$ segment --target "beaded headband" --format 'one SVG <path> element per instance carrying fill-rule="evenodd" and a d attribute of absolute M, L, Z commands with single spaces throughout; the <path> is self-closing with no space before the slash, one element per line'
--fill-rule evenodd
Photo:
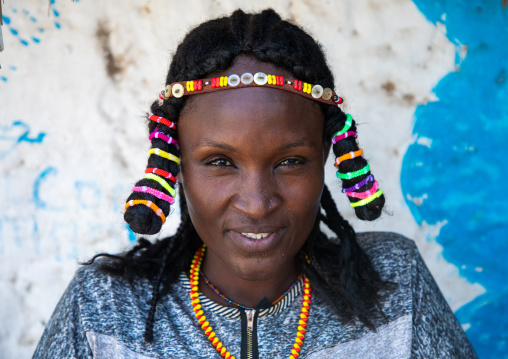
<path fill-rule="evenodd" d="M 343 103 L 343 99 L 336 94 L 331 88 L 324 88 L 319 84 L 314 85 L 295 79 L 286 79 L 282 76 L 266 74 L 262 72 L 258 72 L 253 75 L 250 73 L 245 73 L 240 76 L 236 74 L 232 74 L 228 76 L 224 76 L 204 79 L 175 82 L 166 86 L 159 96 L 160 100 L 164 100 L 172 97 L 179 98 L 185 95 L 192 95 L 216 91 L 252 87 L 265 87 L 274 88 L 287 91 L 330 105 L 337 105 Z"/>

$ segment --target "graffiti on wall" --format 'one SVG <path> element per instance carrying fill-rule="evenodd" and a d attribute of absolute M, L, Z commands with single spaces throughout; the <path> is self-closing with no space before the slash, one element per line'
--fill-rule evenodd
<path fill-rule="evenodd" d="M 22 47 L 28 47 L 32 45 L 36 45 L 41 43 L 43 37 L 48 29 L 47 21 L 41 21 L 41 19 L 33 15 L 31 11 L 24 8 L 20 9 L 16 8 L 12 8 L 10 12 L 6 14 L 2 14 L 2 19 L 3 23 L 6 28 L 6 34 L 13 36 Z M 51 0 L 48 5 L 48 15 L 51 19 L 52 26 L 56 29 L 60 30 L 62 26 L 59 20 L 60 16 L 60 13 L 55 4 L 56 0 Z M 8 82 L 11 75 L 18 71 L 18 66 L 11 64 L 2 66 L 2 73 L 0 73 L 0 82 Z"/>
<path fill-rule="evenodd" d="M 126 227 L 120 228 L 118 222 L 97 217 L 96 213 L 107 211 L 112 213 L 112 218 L 117 217 L 121 210 L 118 206 L 116 199 L 123 197 L 128 188 L 123 185 L 117 184 L 110 188 L 101 187 L 97 181 L 74 179 L 69 180 L 69 176 L 62 176 L 57 165 L 48 165 L 40 171 L 34 171 L 28 168 L 15 168 L 8 171 L 3 171 L 0 177 L 1 199 L 8 204 L 7 209 L 0 214 L 0 255 L 7 255 L 16 249 L 37 254 L 42 254 L 41 247 L 42 238 L 51 238 L 53 248 L 58 248 L 55 255 L 56 260 L 68 259 L 73 260 L 77 257 L 79 241 L 70 239 L 85 238 L 92 242 L 105 238 L 115 237 L 120 232 L 127 232 L 130 241 L 136 240 L 134 234 Z M 44 145 L 47 134 L 43 132 L 34 132 L 26 121 L 16 120 L 9 125 L 0 125 L 0 160 L 8 160 L 20 154 L 32 153 L 37 150 L 36 146 Z M 65 198 L 48 195 L 49 190 L 57 185 L 67 187 L 70 194 Z M 89 215 L 93 220 L 80 222 L 79 217 L 85 217 Z M 24 186 L 20 186 L 20 178 L 27 179 L 28 183 Z M 70 208 L 75 208 L 74 216 L 69 216 Z M 24 213 L 19 213 L 20 207 Z"/>
<path fill-rule="evenodd" d="M 401 184 L 409 206 L 418 223 L 443 224 L 436 241 L 443 246 L 443 257 L 458 267 L 462 276 L 485 287 L 487 292 L 459 309 L 456 314 L 481 358 L 508 358 L 508 267 L 508 223 L 506 219 L 506 201 L 502 191 L 508 172 L 506 164 L 508 125 L 508 49 L 505 45 L 508 41 L 508 10 L 501 1 L 479 0 L 465 3 L 459 0 L 434 1 L 430 0 L 413 0 L 421 11 L 433 24 L 442 23 L 446 25 L 447 37 L 457 45 L 456 71 L 445 76 L 434 89 L 439 101 L 417 107 L 415 115 L 414 133 L 417 139 L 405 154 L 401 176 Z"/>

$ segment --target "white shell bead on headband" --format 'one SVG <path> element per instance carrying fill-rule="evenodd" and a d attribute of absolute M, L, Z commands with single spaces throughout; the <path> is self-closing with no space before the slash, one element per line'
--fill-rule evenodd
<path fill-rule="evenodd" d="M 258 85 L 265 85 L 268 81 L 267 75 L 266 74 L 262 72 L 259 72 L 254 75 L 254 82 Z"/>
<path fill-rule="evenodd" d="M 176 83 L 178 84 L 174 84 L 172 88 L 172 95 L 177 98 L 179 98 L 183 96 L 184 94 L 184 89 L 183 85 Z"/>
<path fill-rule="evenodd" d="M 228 85 L 234 87 L 235 87 L 240 84 L 240 77 L 238 75 L 234 74 L 228 77 Z"/>
<path fill-rule="evenodd" d="M 323 93 L 323 87 L 320 85 L 314 85 L 312 89 L 311 94 L 313 97 L 313 98 L 317 99 L 321 97 L 322 97 Z"/>
<path fill-rule="evenodd" d="M 243 75 L 242 73 L 241 80 L 242 84 L 247 85 L 252 83 L 253 81 L 253 75 L 250 73 L 244 73 Z"/>

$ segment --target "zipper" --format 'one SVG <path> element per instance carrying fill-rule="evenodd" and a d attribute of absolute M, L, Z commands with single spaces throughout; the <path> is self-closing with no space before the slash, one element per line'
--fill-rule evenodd
<path fill-rule="evenodd" d="M 247 322 L 247 359 L 252 359 L 253 357 L 253 337 L 254 323 L 254 319 L 256 311 L 255 309 L 250 309 L 245 311 L 246 312 Z"/>
<path fill-rule="evenodd" d="M 241 354 L 239 359 L 259 359 L 258 345 L 257 338 L 257 318 L 259 313 L 257 309 L 240 309 L 241 317 Z"/>

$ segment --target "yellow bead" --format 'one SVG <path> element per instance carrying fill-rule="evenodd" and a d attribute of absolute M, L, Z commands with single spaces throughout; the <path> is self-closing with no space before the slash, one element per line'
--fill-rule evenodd
<path fill-rule="evenodd" d="M 303 342 L 300 338 L 297 337 L 295 340 L 295 342 L 299 344 L 300 346 L 304 343 Z"/>
<path fill-rule="evenodd" d="M 221 355 L 225 354 L 226 350 L 227 351 L 225 347 L 222 347 L 220 353 Z M 221 342 L 220 344 L 222 345 Z"/>
<path fill-rule="evenodd" d="M 196 298 L 200 295 L 197 293 L 193 293 L 189 296 L 192 298 Z"/>
<path fill-rule="evenodd" d="M 227 86 L 228 84 L 228 78 L 226 75 L 224 78 L 224 85 L 222 86 Z"/>
<path fill-rule="evenodd" d="M 305 331 L 305 328 L 301 327 L 303 326 L 298 326 L 298 331 Z"/>
<path fill-rule="evenodd" d="M 207 327 L 209 326 L 209 322 L 207 321 L 206 321 L 202 324 L 202 328 Z"/>
<path fill-rule="evenodd" d="M 308 313 L 309 312 L 307 308 L 306 307 L 302 307 L 301 311 L 305 313 Z"/>
<path fill-rule="evenodd" d="M 267 75 L 267 82 L 270 86 L 272 83 L 272 75 Z"/>
<path fill-rule="evenodd" d="M 292 349 L 291 352 L 293 355 L 297 356 L 300 354 L 294 349 Z"/>
<path fill-rule="evenodd" d="M 300 316 L 300 318 L 305 319 L 308 317 L 303 313 L 301 313 Z"/>
<path fill-rule="evenodd" d="M 200 311 L 196 312 L 196 316 L 201 316 L 199 317 L 203 316 L 204 313 L 203 310 L 198 310 Z"/>
<path fill-rule="evenodd" d="M 300 319 L 299 322 L 300 325 L 302 325 L 306 324 L 306 322 Z"/>
<path fill-rule="evenodd" d="M 212 329 L 209 325 L 209 327 L 205 329 L 205 334 L 209 335 L 212 330 Z"/>
<path fill-rule="evenodd" d="M 211 339 L 215 337 L 215 332 L 211 332 L 208 337 L 209 340 L 213 340 Z"/>
<path fill-rule="evenodd" d="M 216 337 L 215 336 L 212 342 L 212 344 L 215 344 L 219 342 L 219 339 Z"/>
<path fill-rule="evenodd" d="M 300 349 L 300 344 L 299 346 L 296 342 L 294 345 L 295 350 L 296 349 Z"/>
<path fill-rule="evenodd" d="M 198 299 L 194 299 L 192 302 L 192 304 L 196 304 L 200 302 L 200 300 Z"/>
<path fill-rule="evenodd" d="M 228 351 L 225 355 L 225 358 L 228 359 L 232 356 L 231 355 Z"/>
<path fill-rule="evenodd" d="M 298 338 L 303 339 L 304 337 L 304 336 L 301 332 L 297 332 L 297 337 L 300 337 Z"/>

